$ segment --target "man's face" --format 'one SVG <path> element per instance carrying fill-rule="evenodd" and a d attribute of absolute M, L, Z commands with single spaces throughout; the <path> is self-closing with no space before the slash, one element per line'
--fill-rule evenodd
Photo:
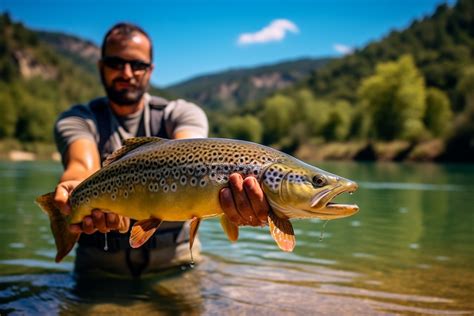
<path fill-rule="evenodd" d="M 131 37 L 127 37 L 113 34 L 108 38 L 103 58 L 99 63 L 99 68 L 102 82 L 106 91 L 107 95 L 112 102 L 120 106 L 134 105 L 138 103 L 147 89 L 153 67 L 150 63 L 151 58 L 150 53 L 150 43 L 146 37 L 140 33 L 134 33 Z"/>

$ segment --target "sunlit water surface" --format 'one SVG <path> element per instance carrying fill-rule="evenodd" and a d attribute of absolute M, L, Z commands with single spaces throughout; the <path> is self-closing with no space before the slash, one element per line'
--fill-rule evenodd
<path fill-rule="evenodd" d="M 352 217 L 328 222 L 320 241 L 324 223 L 317 220 L 293 221 L 298 243 L 293 253 L 284 253 L 278 249 L 265 228 L 242 228 L 239 243 L 229 244 L 217 220 L 207 220 L 200 227 L 200 238 L 203 245 L 204 262 L 194 268 L 172 270 L 156 276 L 138 280 L 103 279 L 77 280 L 73 277 L 73 252 L 60 264 L 54 264 L 55 249 L 47 218 L 33 202 L 35 196 L 52 190 L 62 169 L 58 164 L 46 162 L 16 163 L 0 161 L 0 314 L 87 314 L 91 315 L 118 314 L 179 314 L 340 315 L 391 315 L 395 314 L 422 315 L 461 315 L 474 314 L 474 165 L 393 164 L 321 163 L 319 167 L 359 182 L 360 188 L 355 194 L 337 197 L 339 201 L 357 203 L 362 211 Z"/>

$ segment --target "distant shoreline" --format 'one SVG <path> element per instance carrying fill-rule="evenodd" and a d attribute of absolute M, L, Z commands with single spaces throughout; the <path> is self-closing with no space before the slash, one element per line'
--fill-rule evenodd
<path fill-rule="evenodd" d="M 28 161 L 47 160 L 58 161 L 58 163 L 61 159 L 60 155 L 58 152 L 50 153 L 52 154 L 48 157 L 44 157 L 43 155 L 39 156 L 38 155 L 37 153 L 26 151 L 16 150 L 12 150 L 6 153 L 0 154 L 0 157 L 5 158 L 4 160 L 13 161 L 17 162 L 18 161 Z"/>
<path fill-rule="evenodd" d="M 437 139 L 414 144 L 406 141 L 379 142 L 361 141 L 321 143 L 306 143 L 299 146 L 295 151 L 289 153 L 294 156 L 305 161 L 332 161 L 336 160 L 347 161 L 398 161 L 439 162 L 445 151 L 445 144 L 441 139 Z M 53 144 L 45 143 L 24 143 L 14 140 L 0 141 L 0 159 L 10 161 L 31 161 L 42 160 L 61 161 L 60 155 Z"/>

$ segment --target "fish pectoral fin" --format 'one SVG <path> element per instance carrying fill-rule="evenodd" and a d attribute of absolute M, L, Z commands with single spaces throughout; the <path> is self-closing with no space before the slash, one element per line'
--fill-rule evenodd
<path fill-rule="evenodd" d="M 224 214 L 223 214 L 220 219 L 221 225 L 228 238 L 231 242 L 235 242 L 238 240 L 239 230 L 238 226 L 231 222 L 229 218 Z"/>
<path fill-rule="evenodd" d="M 272 212 L 269 212 L 268 219 L 269 226 L 271 235 L 281 250 L 288 252 L 292 252 L 296 244 L 296 241 L 293 228 L 291 223 L 288 219 L 284 219 L 279 217 Z"/>
<path fill-rule="evenodd" d="M 137 248 L 143 245 L 155 232 L 162 222 L 160 219 L 154 218 L 150 218 L 148 219 L 139 221 L 134 224 L 132 228 L 130 237 L 129 241 L 131 248 Z"/>

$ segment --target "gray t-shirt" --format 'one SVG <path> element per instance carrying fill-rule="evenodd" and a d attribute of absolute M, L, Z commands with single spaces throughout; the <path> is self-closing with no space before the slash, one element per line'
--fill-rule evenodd
<path fill-rule="evenodd" d="M 185 130 L 192 133 L 193 137 L 200 138 L 208 136 L 208 122 L 204 111 L 195 104 L 181 99 L 168 102 L 163 99 L 145 94 L 145 106 L 142 111 L 123 117 L 116 116 L 110 109 L 107 98 L 100 98 L 92 101 L 86 105 L 76 105 L 61 114 L 55 125 L 54 134 L 57 147 L 61 155 L 63 163 L 68 146 L 76 140 L 81 139 L 88 139 L 97 143 L 102 161 L 115 150 L 121 147 L 123 140 L 131 137 L 142 136 L 159 136 L 171 139 L 176 132 Z"/>

